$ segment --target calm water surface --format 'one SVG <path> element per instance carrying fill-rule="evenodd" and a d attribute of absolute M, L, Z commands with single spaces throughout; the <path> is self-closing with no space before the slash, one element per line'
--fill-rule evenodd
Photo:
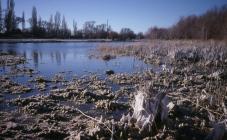
<path fill-rule="evenodd" d="M 40 76 L 41 75 L 50 77 L 57 73 L 62 72 L 70 72 L 75 75 L 84 75 L 90 73 L 105 74 L 105 71 L 110 69 L 115 71 L 117 73 L 121 72 L 126 73 L 130 73 L 142 71 L 150 67 L 148 65 L 143 63 L 143 61 L 138 60 L 132 57 L 119 57 L 115 59 L 108 61 L 104 61 L 100 59 L 90 58 L 89 55 L 100 43 L 18 43 L 14 44 L 0 44 L 0 50 L 13 54 L 21 55 L 28 59 L 28 64 L 25 65 L 39 71 Z"/>
<path fill-rule="evenodd" d="M 64 75 L 65 79 L 71 80 L 73 76 L 81 76 L 95 73 L 96 74 L 101 75 L 100 78 L 105 78 L 105 70 L 114 70 L 115 73 L 128 73 L 141 72 L 150 68 L 152 66 L 146 64 L 142 61 L 134 58 L 135 57 L 118 57 L 109 61 L 105 61 L 101 59 L 94 58 L 89 57 L 92 52 L 101 44 L 99 43 L 18 43 L 14 44 L 0 44 L 0 51 L 5 52 L 12 54 L 24 56 L 28 61 L 28 63 L 17 66 L 20 67 L 26 67 L 34 69 L 39 72 L 31 77 L 27 75 L 14 75 L 9 77 L 15 82 L 22 84 L 34 89 L 30 92 L 21 94 L 3 94 L 4 101 L 8 101 L 15 98 L 19 97 L 24 98 L 29 97 L 35 95 L 47 95 L 51 85 L 48 85 L 47 90 L 43 92 L 37 90 L 34 85 L 29 81 L 40 75 L 50 79 L 56 74 L 60 73 Z M 7 75 L 15 67 L 0 67 L 0 75 Z M 5 110 L 13 108 L 5 102 L 2 103 L 0 103 L 0 110 Z M 112 43 L 114 48 L 125 43 Z M 111 88 L 116 88 L 113 84 Z"/>

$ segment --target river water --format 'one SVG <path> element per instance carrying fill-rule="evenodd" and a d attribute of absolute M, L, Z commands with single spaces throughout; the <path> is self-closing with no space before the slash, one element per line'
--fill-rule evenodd
<path fill-rule="evenodd" d="M 44 79 L 51 79 L 57 74 L 64 75 L 65 80 L 72 80 L 73 77 L 82 77 L 85 75 L 97 74 L 100 78 L 105 78 L 106 76 L 105 72 L 108 70 L 112 70 L 116 73 L 126 73 L 130 74 L 144 71 L 150 68 L 151 65 L 146 64 L 141 60 L 128 56 L 121 57 L 117 57 L 108 61 L 101 60 L 95 57 L 90 57 L 92 52 L 96 52 L 95 51 L 97 47 L 104 44 L 98 43 L 76 43 L 14 43 L 0 44 L 0 51 L 15 55 L 19 55 L 25 57 L 27 61 L 25 64 L 21 64 L 16 66 L 6 66 L 0 67 L 0 75 L 9 77 L 13 82 L 18 83 L 24 85 L 33 89 L 33 91 L 20 94 L 13 94 L 9 93 L 1 95 L 4 101 L 9 101 L 18 97 L 25 98 L 30 96 L 44 94 L 42 95 L 48 94 L 51 85 L 49 85 L 44 92 L 37 90 L 33 83 L 29 82 L 36 77 L 41 76 L 46 78 Z M 12 71 L 19 68 L 30 68 L 35 70 L 36 74 L 30 75 L 25 74 L 21 73 L 17 74 L 12 74 Z M 110 44 L 107 46 L 117 47 L 121 45 L 125 45 L 126 43 L 119 42 Z M 6 103 L 0 103 L 0 110 L 9 108 Z M 113 84 L 113 88 L 115 88 Z"/>
<path fill-rule="evenodd" d="M 106 70 L 112 70 L 116 73 L 128 73 L 139 72 L 149 68 L 149 65 L 143 63 L 144 62 L 133 57 L 118 57 L 109 61 L 105 61 L 101 59 L 97 59 L 89 57 L 92 51 L 96 49 L 101 43 L 16 43 L 14 44 L 0 44 L 0 50 L 12 54 L 21 55 L 25 57 L 28 61 L 27 66 L 34 69 L 40 73 L 38 74 L 45 76 L 50 77 L 57 73 L 62 72 L 70 72 L 71 74 L 81 76 L 89 73 L 104 74 Z M 120 44 L 125 44 L 120 42 L 121 43 L 112 43 L 113 47 Z M 1 73 L 3 73 L 3 68 L 1 68 Z"/>

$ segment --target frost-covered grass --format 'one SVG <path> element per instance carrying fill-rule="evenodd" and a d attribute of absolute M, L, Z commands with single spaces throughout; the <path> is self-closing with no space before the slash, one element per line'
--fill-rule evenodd
<path fill-rule="evenodd" d="M 154 40 L 150 41 L 112 47 L 107 44 L 100 46 L 97 50 L 102 55 L 107 54 L 117 56 L 133 56 L 143 60 L 147 63 L 152 64 L 158 64 L 163 67 L 163 71 L 155 77 L 150 76 L 155 86 L 161 86 L 158 89 L 165 87 L 165 93 L 176 106 L 173 110 L 174 115 L 170 115 L 167 108 L 167 104 L 165 98 L 159 98 L 160 90 L 157 90 L 156 95 L 149 92 L 138 91 L 134 97 L 134 103 L 132 106 L 133 111 L 131 115 L 123 116 L 121 120 L 135 119 L 135 124 L 142 130 L 147 130 L 155 125 L 158 120 L 154 121 L 156 116 L 163 118 L 167 111 L 167 116 L 172 117 L 172 122 L 179 125 L 174 128 L 176 132 L 182 130 L 179 128 L 192 128 L 200 130 L 202 135 L 202 131 L 206 131 L 210 135 L 206 135 L 207 139 L 225 139 L 227 134 L 227 90 L 226 86 L 227 76 L 227 44 L 223 41 L 216 41 L 210 40 L 206 41 L 190 40 L 172 40 L 170 41 Z M 175 112 L 179 111 L 185 115 L 183 115 L 184 119 L 180 118 L 181 121 L 178 121 L 180 115 Z M 198 123 L 199 127 L 187 122 L 189 120 L 194 122 L 192 123 Z M 172 125 L 168 126 L 169 128 L 174 127 L 173 123 Z M 208 132 L 206 128 L 212 128 Z M 174 134 L 177 138 L 177 133 Z M 188 114 L 185 112 L 191 112 Z M 159 107 L 164 107 L 163 109 Z"/>
<path fill-rule="evenodd" d="M 121 45 L 118 47 L 113 47 L 107 44 L 103 44 L 96 50 L 102 54 L 107 54 L 116 56 L 120 56 L 124 55 L 129 56 L 134 56 L 138 57 L 142 59 L 156 59 L 160 57 L 166 57 L 166 58 L 171 60 L 172 61 L 177 61 L 186 60 L 190 61 L 195 62 L 201 61 L 209 63 L 227 63 L 227 46 L 225 42 L 219 41 L 212 41 L 214 40 L 206 41 L 189 40 L 181 41 L 177 40 L 173 41 L 173 40 L 169 41 L 153 40 L 155 41 L 142 42 L 133 44 L 125 45 Z"/>

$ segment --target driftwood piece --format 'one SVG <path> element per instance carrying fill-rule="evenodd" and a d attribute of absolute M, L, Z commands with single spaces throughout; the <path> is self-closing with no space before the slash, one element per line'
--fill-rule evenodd
<path fill-rule="evenodd" d="M 139 90 L 135 96 L 135 100 L 133 105 L 132 106 L 133 110 L 133 114 L 130 116 L 131 115 L 124 116 L 126 115 L 123 115 L 121 121 L 125 123 L 130 122 L 134 122 L 131 120 L 134 120 L 135 124 L 140 130 L 140 131 L 142 134 L 145 130 L 146 132 L 147 133 L 152 133 L 152 128 L 154 128 L 155 127 L 157 122 L 163 122 L 167 119 L 168 115 L 169 108 L 168 107 L 168 99 L 166 95 L 166 93 L 159 93 L 154 97 L 152 98 L 150 94 L 151 93 L 147 93 L 140 91 Z"/>

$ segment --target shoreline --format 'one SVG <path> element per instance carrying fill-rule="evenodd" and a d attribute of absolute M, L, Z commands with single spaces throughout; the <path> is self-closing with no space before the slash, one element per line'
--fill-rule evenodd
<path fill-rule="evenodd" d="M 50 139 L 54 137 L 65 139 L 80 137 L 82 133 L 85 139 L 99 139 L 97 138 L 109 139 L 113 134 L 116 138 L 123 139 L 145 139 L 149 138 L 154 139 L 158 136 L 158 139 L 185 139 L 193 137 L 195 139 L 203 139 L 212 136 L 215 131 L 222 130 L 225 139 L 227 135 L 224 115 L 226 115 L 227 91 L 227 72 L 225 67 L 227 63 L 227 49 L 223 43 L 188 41 L 158 41 L 153 42 L 146 46 L 140 45 L 124 45 L 110 48 L 108 44 L 103 45 L 104 47 L 98 50 L 98 55 L 102 56 L 106 55 L 119 56 L 129 55 L 142 60 L 148 64 L 155 64 L 161 67 L 161 71 L 157 73 L 153 68 L 139 73 L 127 73 L 118 72 L 110 74 L 104 78 L 100 75 L 95 73 L 87 73 L 80 76 L 76 73 L 58 73 L 53 72 L 54 75 L 50 76 L 40 72 L 35 65 L 23 66 L 23 58 L 16 55 L 0 55 L 0 62 L 3 66 L 4 73 L 0 75 L 1 87 L 0 96 L 0 127 L 3 131 L 0 132 L 0 137 L 7 139 L 13 138 L 24 139 Z M 116 128 L 113 133 L 107 128 Z M 24 80 L 15 79 L 18 75 L 18 78 L 25 77 Z M 8 48 L 9 52 L 13 52 L 9 44 Z M 143 126 L 156 129 L 143 129 Z M 163 121 L 158 118 L 164 114 Z M 4 68 L 7 64 L 11 65 L 10 68 Z M 70 69 L 64 66 L 66 71 Z M 33 50 L 32 55 L 36 55 Z M 41 62 L 45 62 L 43 57 Z M 143 112 L 148 112 L 148 114 L 143 114 Z M 167 128 L 163 132 L 163 127 Z M 138 108 L 143 108 L 143 110 L 137 109 Z M 149 119 L 153 116 L 153 120 Z"/>
<path fill-rule="evenodd" d="M 138 42 L 143 40 L 133 40 L 123 41 L 119 41 L 108 39 L 0 39 L 0 44 L 5 43 L 66 43 L 73 42 L 77 43 L 84 42 Z"/>

